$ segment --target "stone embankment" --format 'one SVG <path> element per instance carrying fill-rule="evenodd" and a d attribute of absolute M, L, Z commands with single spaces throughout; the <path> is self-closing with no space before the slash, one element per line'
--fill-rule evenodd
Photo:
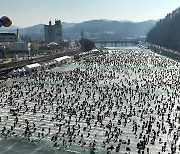
<path fill-rule="evenodd" d="M 180 52 L 175 51 L 161 47 L 155 45 L 151 45 L 150 48 L 151 49 L 158 54 L 160 54 L 175 60 L 180 61 Z"/>

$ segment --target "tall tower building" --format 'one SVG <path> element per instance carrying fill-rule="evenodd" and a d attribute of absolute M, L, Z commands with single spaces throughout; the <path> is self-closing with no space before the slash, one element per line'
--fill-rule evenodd
<path fill-rule="evenodd" d="M 51 21 L 49 21 L 49 25 L 44 25 L 45 37 L 45 42 L 49 43 L 52 42 L 60 43 L 62 40 L 62 25 L 60 20 L 55 20 L 55 24 L 53 25 L 52 26 Z"/>

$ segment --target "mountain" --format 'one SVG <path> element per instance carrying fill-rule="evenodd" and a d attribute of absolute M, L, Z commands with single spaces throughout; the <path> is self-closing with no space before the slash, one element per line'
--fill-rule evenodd
<path fill-rule="evenodd" d="M 33 26 L 20 29 L 19 28 L 19 33 L 22 37 L 22 34 L 24 36 L 28 36 L 32 38 L 34 40 L 40 40 L 44 38 L 44 24 L 37 24 L 39 25 L 35 25 Z"/>
<path fill-rule="evenodd" d="M 3 25 L 0 29 L 0 31 L 7 31 L 17 29 L 21 28 L 17 26 L 13 26 L 13 25 L 9 27 L 4 27 Z"/>
<path fill-rule="evenodd" d="M 87 21 L 80 23 L 76 24 L 72 27 L 70 28 L 64 29 L 64 37 L 67 38 L 71 38 L 75 39 L 79 37 L 82 29 L 84 31 L 85 37 L 89 38 L 98 39 L 118 39 L 122 37 L 129 37 L 142 36 L 146 36 L 146 35 L 151 28 L 155 25 L 156 21 L 152 21 L 136 22 L 124 21 L 126 22 L 121 21 L 99 20 L 90 20 L 92 21 Z"/>
<path fill-rule="evenodd" d="M 63 30 L 63 35 L 64 39 L 77 39 L 80 37 L 81 31 L 82 29 L 84 32 L 85 37 L 93 39 L 119 39 L 123 37 L 124 37 L 145 36 L 150 29 L 155 25 L 156 21 L 133 22 L 127 21 L 123 21 L 103 20 L 93 20 L 89 21 L 85 21 L 81 23 L 70 23 L 62 22 Z M 37 40 L 41 40 L 44 39 L 44 24 L 40 24 L 29 27 L 23 28 L 13 27 L 7 29 L 8 32 L 16 32 L 16 29 L 18 28 L 20 36 L 29 36 L 33 39 Z M 0 29 L 0 32 L 5 31 L 2 29 Z"/>
<path fill-rule="evenodd" d="M 76 23 L 72 23 L 62 22 L 62 25 L 63 29 L 70 28 L 76 25 Z"/>
<path fill-rule="evenodd" d="M 7 28 L 3 27 L 0 28 L 0 32 L 11 32 L 16 33 L 18 28 L 19 30 L 20 37 L 21 36 L 28 36 L 32 38 L 34 40 L 40 40 L 44 39 L 44 24 L 37 24 L 39 25 L 29 26 L 31 27 L 22 28 L 15 26 L 11 26 Z M 70 28 L 74 26 L 75 24 L 76 23 L 72 23 L 62 22 L 63 29 Z"/>
<path fill-rule="evenodd" d="M 34 39 L 37 39 L 44 38 L 44 24 L 37 24 L 39 25 L 35 25 L 30 27 L 23 28 L 19 30 L 20 35 L 27 35 Z M 75 25 L 74 23 L 70 23 L 62 22 L 62 25 L 63 29 L 70 28 L 74 26 Z"/>
<path fill-rule="evenodd" d="M 11 26 L 7 28 L 8 27 L 2 27 L 4 26 L 0 27 L 0 32 L 7 32 L 17 29 L 15 30 L 20 29 L 20 27 L 12 25 Z"/>
<path fill-rule="evenodd" d="M 155 26 L 150 31 L 147 36 L 147 41 L 151 43 L 166 47 L 171 49 L 178 50 L 180 51 L 180 8 L 179 8 L 168 14 L 167 15 L 164 19 L 159 20 Z"/>
<path fill-rule="evenodd" d="M 19 29 L 19 35 L 22 36 L 28 36 L 32 38 L 33 39 L 40 39 L 44 38 L 44 25 L 42 24 L 37 24 L 39 25 L 29 26 L 31 27 L 22 28 L 15 26 L 11 26 L 7 28 L 3 27 L 0 28 L 0 32 L 7 32 L 11 33 L 9 32 L 17 33 L 17 29 Z"/>

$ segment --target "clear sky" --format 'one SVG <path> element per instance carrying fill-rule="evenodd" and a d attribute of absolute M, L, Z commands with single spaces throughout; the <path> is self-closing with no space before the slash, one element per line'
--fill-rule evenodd
<path fill-rule="evenodd" d="M 13 21 L 13 25 L 23 27 L 31 26 L 37 24 L 43 23 L 47 25 L 49 20 L 59 19 L 65 22 L 79 22 L 87 20 L 98 19 L 122 20 L 141 21 L 153 19 L 160 19 L 165 17 L 169 13 L 170 13 L 177 8 L 180 7 L 180 0 L 0 0 L 0 16 L 6 15 Z"/>

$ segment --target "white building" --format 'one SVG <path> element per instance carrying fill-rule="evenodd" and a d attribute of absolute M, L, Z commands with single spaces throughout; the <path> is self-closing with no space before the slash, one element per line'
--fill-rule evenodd
<path fill-rule="evenodd" d="M 14 52 L 29 52 L 31 48 L 31 43 L 19 42 L 13 42 L 15 43 L 10 43 L 5 45 L 7 46 L 9 51 Z"/>
<path fill-rule="evenodd" d="M 45 42 L 47 43 L 54 42 L 58 43 L 62 41 L 62 25 L 60 20 L 55 20 L 55 25 L 52 25 L 50 20 L 49 25 L 44 25 L 45 38 Z"/>
<path fill-rule="evenodd" d="M 13 43 L 11 42 L 17 42 L 18 40 L 18 36 L 14 33 L 0 33 L 0 43 L 9 42 Z"/>

